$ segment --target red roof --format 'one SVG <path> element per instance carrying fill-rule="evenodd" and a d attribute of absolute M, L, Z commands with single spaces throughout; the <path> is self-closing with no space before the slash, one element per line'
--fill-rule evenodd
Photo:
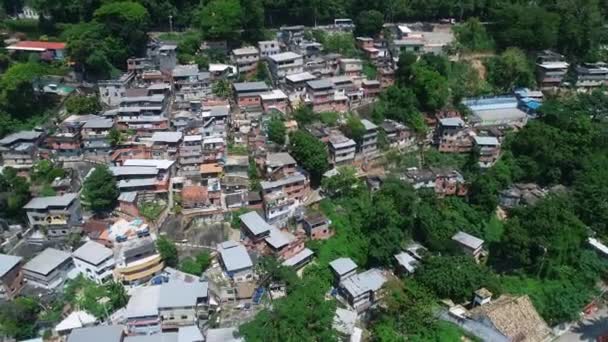
<path fill-rule="evenodd" d="M 55 50 L 60 50 L 65 49 L 67 43 L 58 42 L 34 41 L 21 41 L 8 47 L 10 49 L 34 49 Z"/>
<path fill-rule="evenodd" d="M 205 201 L 208 197 L 207 187 L 202 186 L 184 186 L 181 193 L 182 200 L 188 202 L 196 202 Z"/>

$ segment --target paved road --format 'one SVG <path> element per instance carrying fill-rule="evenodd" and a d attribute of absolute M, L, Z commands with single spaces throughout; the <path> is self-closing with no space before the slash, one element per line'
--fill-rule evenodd
<path fill-rule="evenodd" d="M 555 342 L 568 342 L 591 341 L 596 341 L 597 337 L 603 335 L 608 334 L 608 308 L 604 307 L 599 310 L 594 314 L 584 319 L 579 323 L 575 325 L 566 333 L 557 338 Z"/>

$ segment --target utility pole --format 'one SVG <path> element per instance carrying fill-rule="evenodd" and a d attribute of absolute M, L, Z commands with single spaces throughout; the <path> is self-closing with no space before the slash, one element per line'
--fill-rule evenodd
<path fill-rule="evenodd" d="M 170 33 L 173 33 L 173 24 L 172 20 L 173 16 L 171 15 L 169 15 L 169 21 L 170 29 Z"/>

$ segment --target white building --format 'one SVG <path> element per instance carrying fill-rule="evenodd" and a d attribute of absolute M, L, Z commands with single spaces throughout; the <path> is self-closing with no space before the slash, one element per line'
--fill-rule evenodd
<path fill-rule="evenodd" d="M 235 49 L 232 52 L 232 61 L 236 64 L 238 68 L 238 72 L 242 74 L 245 73 L 250 73 L 255 71 L 258 63 L 260 59 L 260 54 L 257 48 L 251 46 Z"/>
<path fill-rule="evenodd" d="M 280 46 L 278 41 L 274 40 L 269 40 L 271 41 L 259 41 L 258 44 L 258 48 L 260 53 L 260 57 L 262 58 L 266 58 L 266 57 L 278 54 L 281 52 Z"/>
<path fill-rule="evenodd" d="M 107 281 L 112 279 L 115 262 L 112 250 L 94 241 L 89 241 L 73 252 L 72 257 L 76 270 L 89 279 L 99 284 L 105 283 Z"/>
<path fill-rule="evenodd" d="M 118 106 L 125 95 L 126 89 L 130 87 L 134 80 L 136 76 L 132 73 L 125 73 L 117 79 L 113 80 L 109 80 L 99 81 L 98 84 L 100 98 L 100 102 L 108 106 L 113 107 Z"/>
<path fill-rule="evenodd" d="M 304 64 L 302 56 L 293 52 L 286 52 L 277 54 L 268 57 L 269 68 L 272 75 L 275 80 L 280 80 L 284 79 L 287 75 L 296 74 L 304 72 Z"/>

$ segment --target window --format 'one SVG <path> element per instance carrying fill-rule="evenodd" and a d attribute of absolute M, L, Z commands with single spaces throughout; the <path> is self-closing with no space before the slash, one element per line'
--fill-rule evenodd
<path fill-rule="evenodd" d="M 188 316 L 186 315 L 182 315 L 181 318 L 183 320 L 188 319 Z"/>

